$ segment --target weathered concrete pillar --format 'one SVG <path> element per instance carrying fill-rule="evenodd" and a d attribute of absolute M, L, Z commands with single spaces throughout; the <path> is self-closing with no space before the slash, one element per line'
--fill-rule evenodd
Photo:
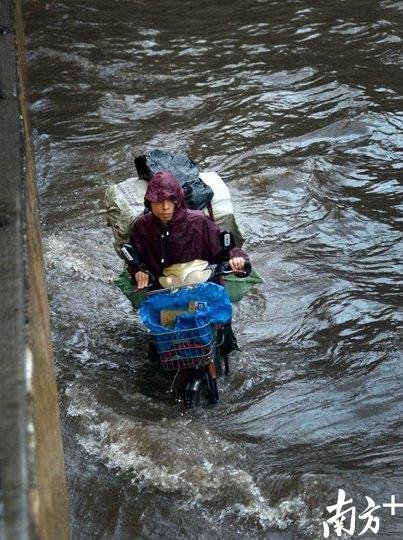
<path fill-rule="evenodd" d="M 0 0 L 0 285 L 0 540 L 40 539 L 61 540 L 69 538 L 68 525 L 68 511 L 63 454 L 54 366 L 50 336 L 48 307 L 38 211 L 35 169 L 30 133 L 23 25 L 20 0 Z"/>

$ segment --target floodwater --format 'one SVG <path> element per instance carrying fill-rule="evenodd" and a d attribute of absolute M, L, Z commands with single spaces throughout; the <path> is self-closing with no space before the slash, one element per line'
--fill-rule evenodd
<path fill-rule="evenodd" d="M 403 538 L 403 507 L 384 507 L 395 494 L 397 503 L 403 503 L 402 458 L 401 280 L 402 240 L 399 206 L 403 160 L 402 67 L 403 2 L 397 0 L 259 1 L 100 0 L 24 2 L 35 149 L 54 344 L 62 412 L 73 539 L 323 539 L 323 523 L 333 515 L 325 507 L 336 504 L 339 488 L 353 501 L 345 505 L 344 537 L 376 538 L 397 540 Z M 252 261 L 266 281 L 235 307 L 234 324 L 242 352 L 232 359 L 232 374 L 220 380 L 221 402 L 187 416 L 169 391 L 169 380 L 146 362 L 147 337 L 136 314 L 111 281 L 121 264 L 114 252 L 103 206 L 104 189 L 135 174 L 133 156 L 155 147 L 187 152 L 203 170 L 217 170 L 230 188 Z M 362 514 L 371 501 L 378 507 Z"/>

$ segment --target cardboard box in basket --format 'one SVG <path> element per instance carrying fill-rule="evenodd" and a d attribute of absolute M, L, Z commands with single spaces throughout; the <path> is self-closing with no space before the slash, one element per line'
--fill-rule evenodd
<path fill-rule="evenodd" d="M 202 308 L 206 306 L 205 302 L 195 301 L 189 301 L 187 309 L 160 309 L 160 325 L 170 328 L 174 328 L 175 324 L 175 320 L 177 316 L 182 315 L 188 313 L 195 313 L 195 311 Z"/>

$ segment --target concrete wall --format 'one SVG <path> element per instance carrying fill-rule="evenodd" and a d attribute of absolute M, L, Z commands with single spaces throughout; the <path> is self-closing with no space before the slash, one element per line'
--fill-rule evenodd
<path fill-rule="evenodd" d="M 68 511 L 63 453 L 52 349 L 50 339 L 48 307 L 39 222 L 34 159 L 31 144 L 23 27 L 20 0 L 2 0 L 0 4 L 0 247 L 0 492 L 0 540 L 38 539 L 61 540 L 69 538 L 68 525 Z"/>

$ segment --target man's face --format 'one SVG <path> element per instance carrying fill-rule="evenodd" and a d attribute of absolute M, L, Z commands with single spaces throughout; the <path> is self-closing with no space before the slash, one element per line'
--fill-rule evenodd
<path fill-rule="evenodd" d="M 165 199 L 160 202 L 151 202 L 151 210 L 154 215 L 165 225 L 172 219 L 174 213 L 175 207 L 175 202 L 170 199 Z"/>

